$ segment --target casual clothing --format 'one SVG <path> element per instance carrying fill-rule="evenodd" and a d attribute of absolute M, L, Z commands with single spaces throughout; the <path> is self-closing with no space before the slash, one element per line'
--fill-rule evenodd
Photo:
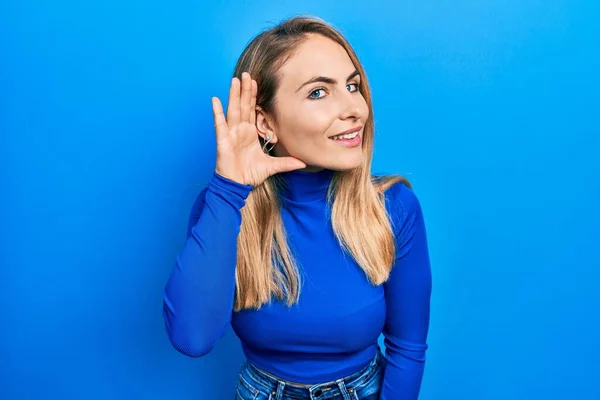
<path fill-rule="evenodd" d="M 241 221 L 241 211 L 252 188 L 227 179 L 215 173 L 206 187 L 197 198 L 190 216 L 187 240 L 177 259 L 164 291 L 164 320 L 170 341 L 177 350 L 195 358 L 208 353 L 223 335 L 230 324 L 241 341 L 244 354 L 252 365 L 283 380 L 306 384 L 333 381 L 361 371 L 375 356 L 378 350 L 377 339 L 383 332 L 387 363 L 381 389 L 381 400 L 402 400 L 417 399 L 424 371 L 430 308 L 431 272 L 424 219 L 420 204 L 414 192 L 402 183 L 393 184 L 385 193 L 386 206 L 396 239 L 396 259 L 387 282 L 376 287 L 370 284 L 361 268 L 342 248 L 334 235 L 326 193 L 334 171 L 325 170 L 314 173 L 295 171 L 281 174 L 287 185 L 281 192 L 281 214 L 289 245 L 299 266 L 302 284 L 299 302 L 291 307 L 276 299 L 257 310 L 251 309 L 233 312 L 237 242 Z"/>
<path fill-rule="evenodd" d="M 318 400 L 322 399 L 333 400 L 375 400 L 379 399 L 385 368 L 385 357 L 378 350 L 376 355 L 370 363 L 360 371 L 348 376 L 332 381 L 314 385 L 306 384 L 305 385 L 283 380 L 257 368 L 247 361 L 242 365 L 236 389 L 236 400 Z"/>

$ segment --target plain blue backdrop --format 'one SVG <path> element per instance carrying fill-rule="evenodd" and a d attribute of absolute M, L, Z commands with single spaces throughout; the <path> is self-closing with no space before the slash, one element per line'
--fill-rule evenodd
<path fill-rule="evenodd" d="M 101 2 L 22 0 L 0 4 L 0 112 L 2 191 L 1 246 L 0 399 L 189 399 L 212 400 L 231 399 L 242 356 L 238 340 L 230 330 L 210 355 L 199 359 L 187 358 L 171 348 L 163 326 L 161 292 L 184 240 L 188 212 L 195 197 L 212 173 L 216 156 L 210 97 L 216 94 L 225 102 L 235 60 L 253 35 L 294 14 L 310 12 L 335 24 L 353 43 L 372 84 L 377 135 L 373 170 L 378 173 L 401 173 L 410 178 L 426 212 L 434 279 L 428 360 L 420 399 L 600 399 L 600 289 L 599 135 L 600 7 L 598 1 L 392 1 L 386 0 L 323 2 L 222 1 L 218 2 L 107 0 Z"/>

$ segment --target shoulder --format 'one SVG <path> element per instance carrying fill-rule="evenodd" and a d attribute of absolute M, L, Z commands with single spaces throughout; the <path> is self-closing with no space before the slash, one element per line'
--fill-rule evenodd
<path fill-rule="evenodd" d="M 405 220 L 409 217 L 422 213 L 420 201 L 414 189 L 409 181 L 405 177 L 394 175 L 388 175 L 386 176 L 374 176 L 374 183 L 379 192 L 383 194 L 387 212 L 393 224 L 398 227 L 402 225 Z"/>
<path fill-rule="evenodd" d="M 404 177 L 397 175 L 373 175 L 373 182 L 377 190 L 384 195 L 386 206 L 395 207 L 400 207 L 403 211 L 407 212 L 416 207 L 420 206 L 418 198 L 410 182 Z"/>

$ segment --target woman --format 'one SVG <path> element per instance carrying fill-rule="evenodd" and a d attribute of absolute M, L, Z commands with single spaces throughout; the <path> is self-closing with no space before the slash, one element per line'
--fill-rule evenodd
<path fill-rule="evenodd" d="M 334 399 L 417 399 L 424 369 L 431 291 L 431 273 L 424 222 L 420 204 L 407 181 L 398 177 L 373 177 L 370 172 L 374 131 L 370 92 L 364 71 L 349 43 L 331 26 L 316 18 L 294 17 L 255 37 L 238 60 L 231 85 L 226 117 L 218 98 L 212 98 L 217 142 L 216 170 L 206 188 L 199 195 L 190 217 L 187 240 L 164 290 L 164 319 L 172 346 L 186 355 L 197 357 L 208 354 L 230 324 L 240 339 L 246 358 L 240 372 L 235 398 L 243 400 Z M 386 356 L 380 353 L 377 339 L 383 332 Z"/>

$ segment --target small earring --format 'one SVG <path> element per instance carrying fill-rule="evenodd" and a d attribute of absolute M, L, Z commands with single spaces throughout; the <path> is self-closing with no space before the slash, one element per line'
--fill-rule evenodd
<path fill-rule="evenodd" d="M 266 135 L 264 145 L 262 146 L 262 150 L 265 154 L 269 154 L 273 148 L 275 144 L 271 144 L 271 147 L 267 150 L 266 148 L 269 143 L 271 140 L 271 139 L 270 135 Z"/>

